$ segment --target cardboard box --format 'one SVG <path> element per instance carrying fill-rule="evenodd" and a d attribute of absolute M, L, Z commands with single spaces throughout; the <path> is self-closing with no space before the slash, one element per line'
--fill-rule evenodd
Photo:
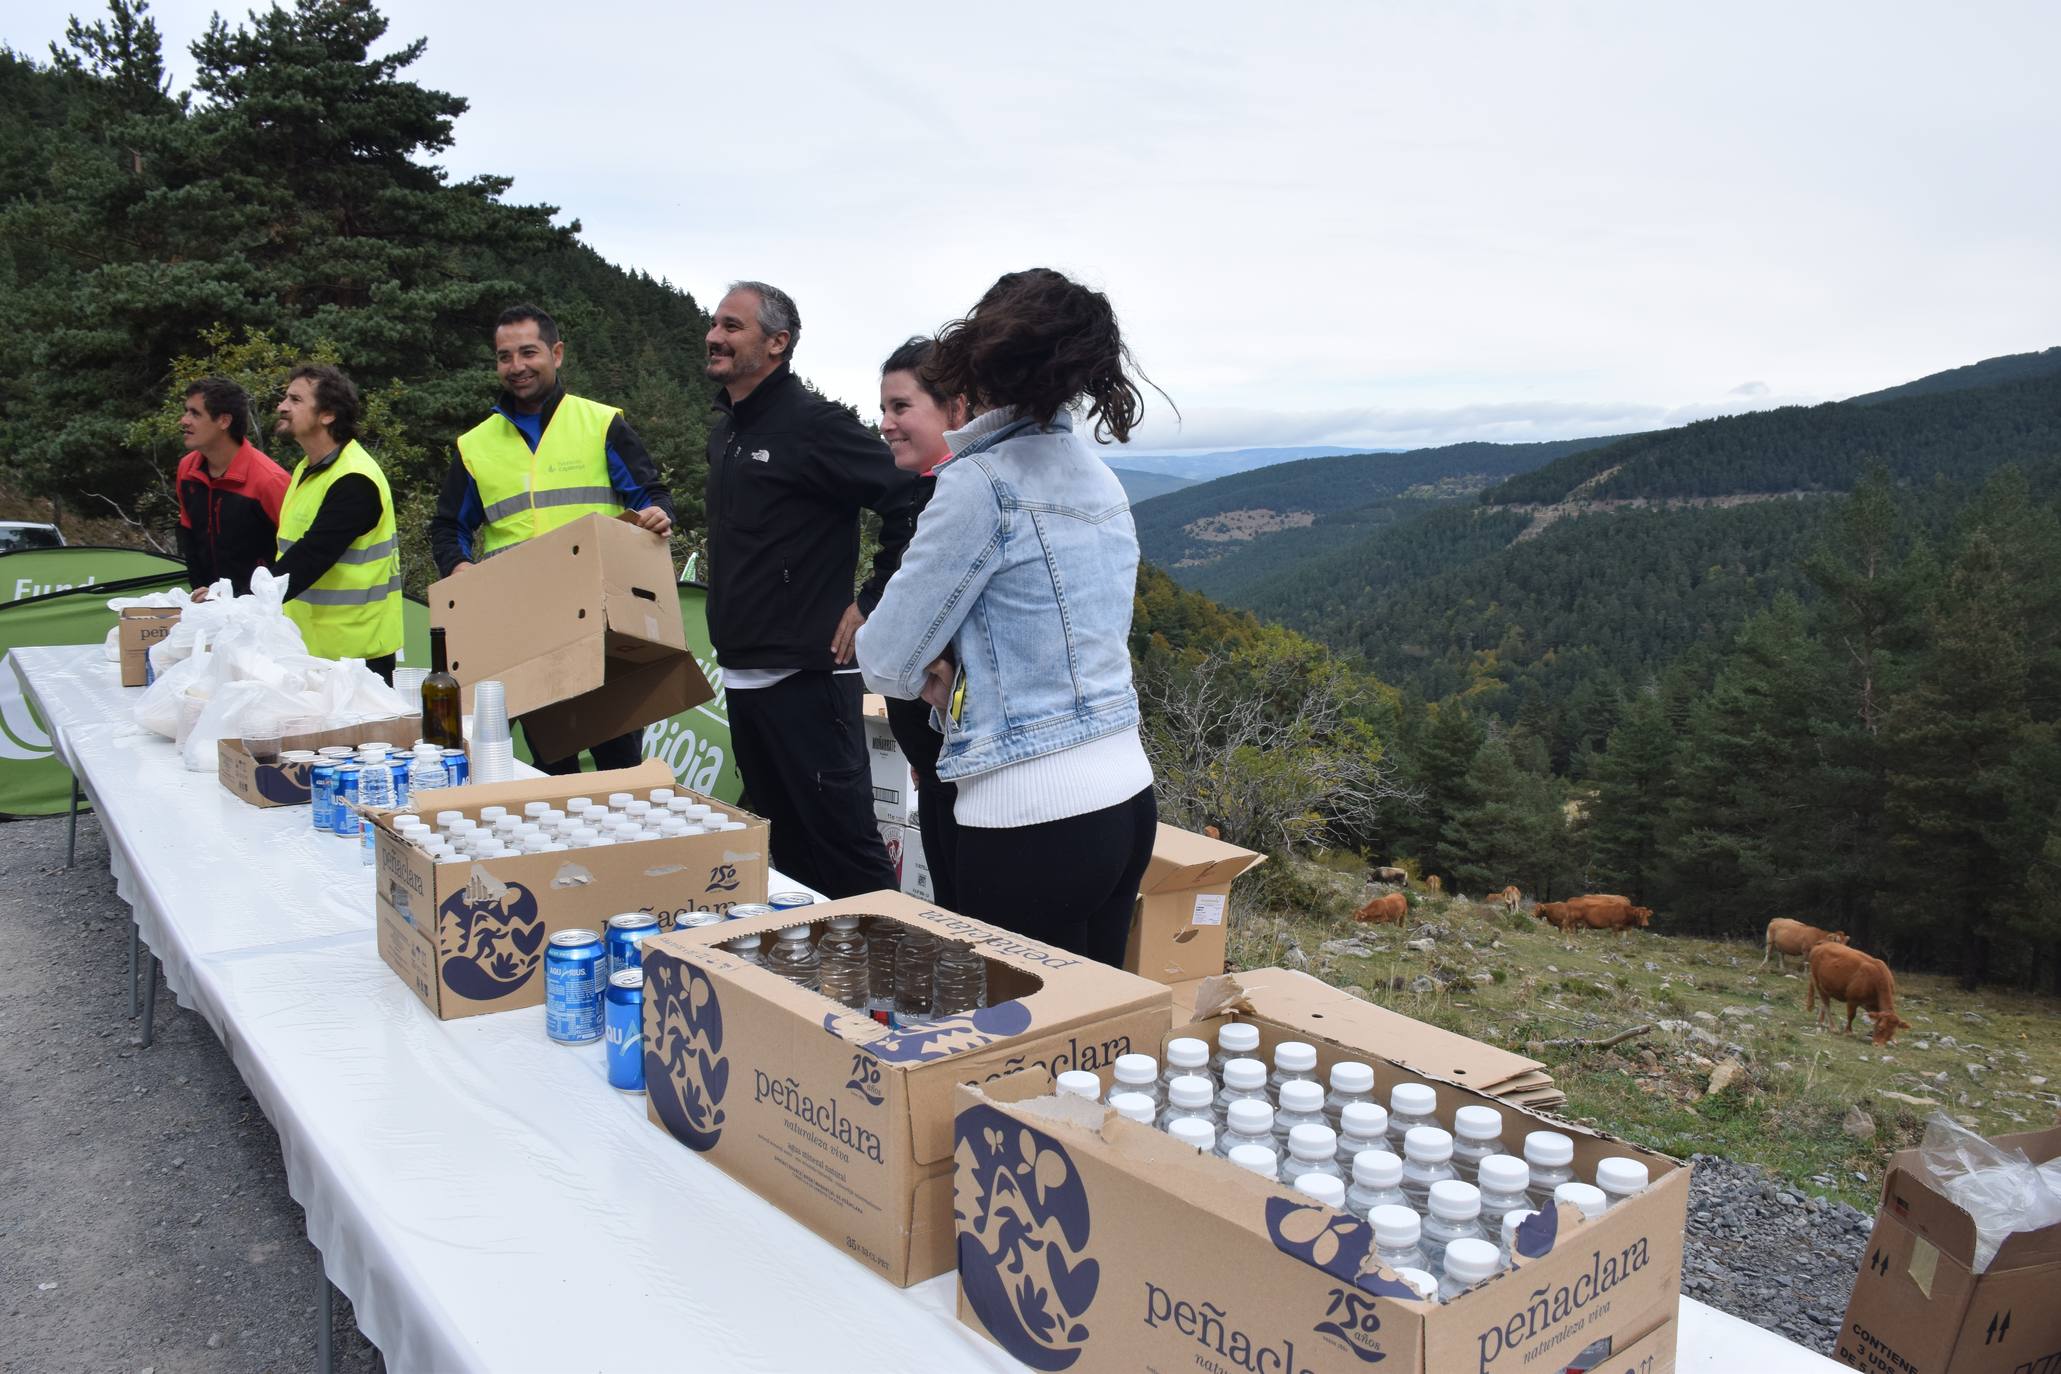
<path fill-rule="evenodd" d="M 879 892 L 832 903 L 660 936 L 644 945 L 646 1077 L 651 1120 L 889 1282 L 906 1287 L 953 1266 L 953 1087 L 1034 1066 L 1050 1071 L 1103 1067 L 1124 1053 L 1157 1047 L 1171 1022 L 1166 988 L 895 893 Z M 974 1013 L 894 1030 L 730 953 L 718 943 L 742 933 L 855 913 L 878 914 L 974 944 L 988 960 L 990 1005 Z"/>
<path fill-rule="evenodd" d="M 1973 1218 L 1939 1189 L 1916 1149 L 1894 1155 L 1884 1182 L 1883 1200 L 1833 1354 L 1854 1369 L 1914 1374 L 2050 1374 L 2061 1367 L 2061 1225 L 2006 1236 L 1986 1272 L 1972 1272 L 1976 1233 Z M 2061 1156 L 2061 1125 L 2043 1130 L 1995 1137 L 1994 1145 L 2022 1150 L 2035 1165 Z"/>
<path fill-rule="evenodd" d="M 885 699 L 877 694 L 867 694 L 863 701 L 862 714 L 868 758 L 871 766 L 875 816 L 881 823 L 914 824 L 918 806 L 914 775 L 893 734 L 886 713 Z"/>
<path fill-rule="evenodd" d="M 1597 1342 L 1610 1342 L 1602 1370 L 1660 1374 L 1673 1370 L 1689 1169 L 1677 1161 L 1491 1100 L 1467 1087 L 1407 1071 L 1371 1046 L 1317 1042 L 1320 1074 L 1344 1056 L 1372 1063 L 1382 1090 L 1402 1080 L 1430 1083 L 1446 1121 L 1461 1104 L 1491 1104 L 1504 1114 L 1506 1142 L 1539 1127 L 1563 1131 L 1575 1139 L 1577 1172 L 1588 1179 L 1604 1155 L 1630 1155 L 1649 1166 L 1652 1187 L 1591 1222 L 1566 1205 L 1534 1224 L 1520 1243 L 1519 1266 L 1443 1305 L 1425 1303 L 1372 1258 L 1369 1225 L 1083 1100 L 1052 1097 L 1042 1074 L 961 1087 L 955 1131 L 960 1318 L 1033 1369 L 1078 1371 L 1277 1370 L 1311 1374 L 1358 1374 L 1372 1364 L 1392 1374 L 1542 1374 L 1563 1369 Z M 1260 1020 L 1263 1053 L 1297 1032 Z"/>
<path fill-rule="evenodd" d="M 914 824 L 905 825 L 880 820 L 877 825 L 900 891 L 927 901 L 935 901 L 935 891 L 926 857 L 920 828 Z"/>
<path fill-rule="evenodd" d="M 246 803 L 263 808 L 308 804 L 310 800 L 309 764 L 289 762 L 260 763 L 249 754 L 238 737 L 218 740 L 218 777 L 223 786 Z M 282 737 L 281 750 L 316 750 L 329 745 L 354 745 L 381 740 L 405 748 L 421 734 L 420 717 L 404 716 L 337 729 Z"/>
<path fill-rule="evenodd" d="M 687 911 L 727 911 L 731 905 L 766 901 L 769 877 L 766 822 L 729 804 L 702 798 L 748 825 L 742 830 L 551 853 L 440 863 L 397 837 L 385 812 L 367 815 L 375 828 L 377 936 L 381 957 L 441 1020 L 533 1006 L 544 1001 L 543 952 L 550 933 L 581 926 L 603 932 L 610 916 L 629 911 L 652 911 L 665 929 Z M 500 805 L 517 812 L 529 800 L 560 804 L 572 796 L 679 786 L 664 761 L 646 760 L 635 768 L 430 790 L 410 798 L 419 813 L 455 808 L 475 815 L 482 805 Z"/>
<path fill-rule="evenodd" d="M 182 616 L 182 609 L 174 607 L 129 607 L 121 611 L 118 626 L 118 639 L 120 684 L 125 687 L 146 686 L 151 679 L 147 654 L 150 646 L 166 638 Z"/>
<path fill-rule="evenodd" d="M 714 695 L 687 646 L 667 542 L 623 520 L 593 515 L 531 540 L 428 588 L 431 626 L 445 628 L 450 670 L 464 688 L 463 707 L 472 710 L 472 685 L 491 678 L 504 682 L 510 718 L 521 717 L 530 748 L 539 758 L 559 758 L 708 701 Z"/>
<path fill-rule="evenodd" d="M 1228 895 L 1231 884 L 1242 873 L 1264 861 L 1265 855 L 1161 823 L 1136 905 L 1125 957 L 1124 968 L 1168 985 L 1224 972 L 1229 915 Z"/>

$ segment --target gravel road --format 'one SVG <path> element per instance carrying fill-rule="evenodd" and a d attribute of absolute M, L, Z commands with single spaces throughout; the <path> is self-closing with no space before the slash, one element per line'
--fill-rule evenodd
<path fill-rule="evenodd" d="M 1755 1167 L 1701 1154 L 1695 1155 L 1684 1262 L 1684 1292 L 1702 1302 L 1784 1336 L 1809 1349 L 1831 1355 L 1873 1225 L 1873 1217 L 1842 1202 L 1827 1202 L 1819 1195 L 1770 1177 Z"/>

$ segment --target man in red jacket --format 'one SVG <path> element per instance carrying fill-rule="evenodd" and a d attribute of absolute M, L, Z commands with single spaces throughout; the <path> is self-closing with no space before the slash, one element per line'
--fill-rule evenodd
<path fill-rule="evenodd" d="M 187 389 L 180 427 L 192 450 L 183 457 L 177 470 L 176 491 L 180 512 L 178 541 L 192 588 L 203 589 L 226 576 L 236 595 L 248 594 L 253 571 L 269 563 L 275 551 L 278 517 L 289 482 L 287 471 L 247 440 L 249 401 L 242 387 L 226 379 L 211 377 L 196 381 Z"/>

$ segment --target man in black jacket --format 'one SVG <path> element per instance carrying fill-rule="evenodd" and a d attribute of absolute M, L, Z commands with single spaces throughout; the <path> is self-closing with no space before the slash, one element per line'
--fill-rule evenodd
<path fill-rule="evenodd" d="M 792 298 L 764 282 L 734 283 L 717 308 L 707 339 L 707 376 L 721 386 L 709 442 L 706 500 L 711 562 L 708 625 L 727 693 L 733 749 L 751 807 L 770 821 L 773 865 L 834 899 L 897 885 L 874 817 L 861 714 L 862 685 L 852 656 L 851 639 L 898 564 L 915 524 L 913 480 L 895 467 L 885 446 L 848 410 L 813 393 L 789 368 L 801 325 Z M 853 598 L 862 507 L 881 516 L 880 548 L 868 580 Z"/>

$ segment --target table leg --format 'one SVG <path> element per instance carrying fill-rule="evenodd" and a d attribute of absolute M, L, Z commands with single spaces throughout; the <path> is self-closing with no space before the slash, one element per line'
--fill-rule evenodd
<path fill-rule="evenodd" d="M 76 775 L 71 778 L 71 788 L 68 827 L 66 868 L 74 867 L 78 812 L 82 794 Z"/>
<path fill-rule="evenodd" d="M 333 1284 L 327 1278 L 326 1265 L 320 1265 L 318 1256 L 318 1278 L 319 1290 L 318 1313 L 318 1368 L 321 1374 L 333 1374 L 333 1298 L 335 1291 Z"/>
<path fill-rule="evenodd" d="M 145 969 L 146 986 L 144 1000 L 142 1044 L 144 1048 L 150 1048 L 154 1039 L 154 1009 L 160 964 L 156 956 L 151 955 Z"/>
<path fill-rule="evenodd" d="M 140 928 L 132 910 L 129 934 L 128 957 L 129 1017 L 134 1020 L 139 1014 L 139 996 L 138 971 L 140 936 Z"/>

